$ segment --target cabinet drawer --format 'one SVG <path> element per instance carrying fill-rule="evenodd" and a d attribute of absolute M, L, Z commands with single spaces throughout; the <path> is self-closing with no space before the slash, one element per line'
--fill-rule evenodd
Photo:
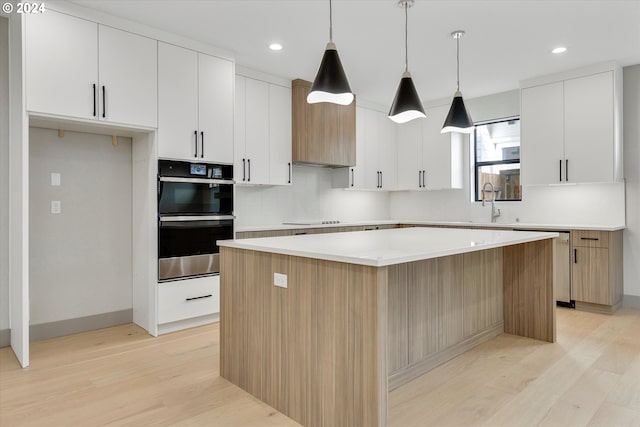
<path fill-rule="evenodd" d="M 220 279 L 218 275 L 199 278 L 163 283 L 158 284 L 159 288 L 158 293 L 158 323 L 161 324 L 219 312 Z"/>
<path fill-rule="evenodd" d="M 571 232 L 572 247 L 592 247 L 609 248 L 609 237 L 610 233 L 605 231 L 579 230 L 575 230 Z"/>

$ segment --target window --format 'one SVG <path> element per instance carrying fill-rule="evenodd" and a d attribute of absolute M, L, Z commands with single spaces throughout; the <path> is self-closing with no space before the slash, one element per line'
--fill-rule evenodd
<path fill-rule="evenodd" d="M 520 168 L 520 118 L 513 118 L 503 120 L 484 123 L 476 125 L 473 136 L 475 157 L 475 201 L 482 201 L 482 188 L 489 182 L 494 186 L 495 200 L 506 201 L 521 201 Z M 486 186 L 485 199 L 491 199 L 490 187 Z"/>

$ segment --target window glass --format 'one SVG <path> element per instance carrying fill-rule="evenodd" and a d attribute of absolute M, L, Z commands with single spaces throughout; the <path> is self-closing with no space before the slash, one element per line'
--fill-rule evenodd
<path fill-rule="evenodd" d="M 475 200 L 480 201 L 483 197 L 482 188 L 485 188 L 484 198 L 488 200 L 492 198 L 491 187 L 485 183 L 492 183 L 496 200 L 521 200 L 520 169 L 520 119 L 515 119 L 498 121 L 476 125 L 474 132 L 475 172 Z"/>

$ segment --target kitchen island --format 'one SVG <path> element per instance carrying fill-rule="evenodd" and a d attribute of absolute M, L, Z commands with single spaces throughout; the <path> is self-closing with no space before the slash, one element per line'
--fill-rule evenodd
<path fill-rule="evenodd" d="M 305 426 L 386 426 L 388 392 L 467 350 L 504 332 L 551 342 L 555 342 L 555 301 L 553 293 L 553 258 L 555 233 L 433 228 L 424 227 L 226 241 L 219 242 L 221 249 L 221 376 Z"/>

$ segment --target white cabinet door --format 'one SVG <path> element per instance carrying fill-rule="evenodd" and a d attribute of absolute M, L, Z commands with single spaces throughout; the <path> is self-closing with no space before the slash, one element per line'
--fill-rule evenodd
<path fill-rule="evenodd" d="M 43 14 L 28 14 L 26 18 L 26 83 L 27 111 L 45 113 L 91 119 L 97 118 L 98 66 L 98 27 L 96 23 L 53 11 L 49 10 Z"/>
<path fill-rule="evenodd" d="M 198 101 L 199 111 L 197 116 L 200 141 L 199 155 L 202 160 L 220 163 L 234 163 L 233 151 L 234 147 L 233 134 L 233 98 L 234 76 L 233 65 L 231 61 L 200 53 L 198 53 Z"/>
<path fill-rule="evenodd" d="M 377 122 L 378 133 L 380 138 L 379 143 L 379 154 L 378 161 L 381 174 L 381 188 L 384 190 L 395 190 L 397 187 L 397 150 L 395 126 L 394 122 L 389 119 L 386 113 L 375 112 L 375 118 Z"/>
<path fill-rule="evenodd" d="M 246 99 L 246 78 L 241 76 L 235 75 L 235 82 L 234 119 L 234 180 L 238 183 L 246 182 L 246 139 L 245 135 L 246 125 L 245 111 Z"/>
<path fill-rule="evenodd" d="M 155 40 L 105 26 L 99 24 L 98 29 L 99 51 L 99 119 L 111 122 L 157 128 L 157 41 Z"/>
<path fill-rule="evenodd" d="M 565 159 L 567 159 L 565 177 L 567 182 L 611 182 L 615 179 L 614 174 L 614 100 L 613 71 L 564 81 Z"/>
<path fill-rule="evenodd" d="M 291 120 L 292 116 L 291 107 L 292 94 L 290 88 L 269 84 L 269 91 L 269 183 L 276 185 L 284 185 L 291 184 L 292 180 L 292 125 Z"/>
<path fill-rule="evenodd" d="M 379 124 L 374 111 L 369 109 L 364 109 L 364 145 L 365 163 L 364 161 L 365 171 L 364 188 L 369 189 L 380 189 L 380 176 L 379 157 L 381 137 L 379 131 Z"/>
<path fill-rule="evenodd" d="M 564 178 L 564 108 L 563 81 L 549 84 L 522 89 L 521 94 L 521 137 L 522 185 L 552 184 L 561 182 L 561 171 Z"/>
<path fill-rule="evenodd" d="M 365 143 L 365 129 L 366 111 L 361 107 L 356 107 L 356 162 L 355 166 L 348 168 L 349 172 L 349 178 L 350 188 L 359 189 L 365 188 L 366 167 L 365 162 L 366 162 Z"/>
<path fill-rule="evenodd" d="M 422 188 L 421 177 L 422 166 L 423 126 L 423 119 L 417 119 L 397 126 L 397 167 L 398 189 L 403 190 L 416 190 Z"/>
<path fill-rule="evenodd" d="M 158 157 L 163 158 L 193 160 L 200 158 L 200 153 L 198 129 L 198 56 L 197 52 L 165 43 L 158 42 Z"/>
<path fill-rule="evenodd" d="M 252 79 L 246 79 L 245 84 L 245 147 L 246 169 L 246 182 L 252 184 L 269 184 L 269 87 L 268 83 Z"/>
<path fill-rule="evenodd" d="M 441 189 L 462 188 L 462 179 L 456 175 L 461 173 L 462 169 L 461 165 L 463 161 L 461 150 L 457 150 L 452 144 L 451 133 L 441 133 L 441 129 L 449 110 L 448 105 L 428 109 L 426 118 L 422 120 L 423 126 L 423 169 L 424 173 L 423 182 L 425 188 L 430 189 Z"/>

